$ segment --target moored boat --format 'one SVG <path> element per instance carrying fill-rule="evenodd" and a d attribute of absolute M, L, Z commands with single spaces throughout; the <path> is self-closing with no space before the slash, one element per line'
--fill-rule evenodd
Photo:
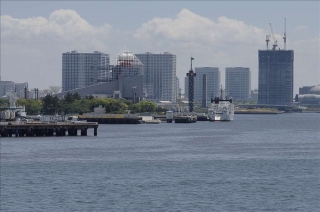
<path fill-rule="evenodd" d="M 232 121 L 234 117 L 234 105 L 232 102 L 232 98 L 226 99 L 225 98 L 224 91 L 221 87 L 221 93 L 220 97 L 216 97 L 213 99 L 211 99 L 211 104 L 208 110 L 208 113 L 209 121 Z"/>

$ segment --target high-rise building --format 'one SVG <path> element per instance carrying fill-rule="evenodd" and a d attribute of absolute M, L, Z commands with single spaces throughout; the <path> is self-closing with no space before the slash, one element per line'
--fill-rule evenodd
<path fill-rule="evenodd" d="M 18 98 L 25 98 L 25 88 L 26 88 L 28 92 L 29 88 L 28 90 L 28 84 L 27 82 L 21 83 L 17 83 L 10 81 L 0 81 L 0 97 L 5 96 L 7 92 L 8 91 L 12 91 L 16 94 Z"/>
<path fill-rule="evenodd" d="M 15 91 L 15 83 L 12 81 L 0 81 L 0 97 L 5 96 L 7 91 Z"/>
<path fill-rule="evenodd" d="M 147 95 L 147 99 L 155 101 L 165 100 L 166 101 L 176 102 L 177 97 L 176 86 L 176 55 L 166 52 L 162 54 L 155 54 L 149 52 L 142 54 L 135 54 L 137 56 L 144 66 L 144 84 L 146 91 Z"/>
<path fill-rule="evenodd" d="M 258 91 L 259 89 L 258 98 L 258 103 L 261 104 L 287 105 L 293 105 L 293 78 L 294 64 L 293 66 L 294 58 L 294 50 L 259 50 L 259 80 Z"/>
<path fill-rule="evenodd" d="M 176 77 L 176 98 L 179 99 L 180 89 L 180 82 L 178 77 Z"/>
<path fill-rule="evenodd" d="M 196 77 L 195 78 L 195 92 L 194 101 L 197 102 L 202 102 L 203 98 L 202 98 L 204 91 L 203 93 L 203 89 L 205 86 L 207 90 L 206 93 L 207 97 L 207 102 L 210 102 L 211 98 L 213 98 L 220 94 L 220 73 L 219 68 L 215 67 L 198 67 L 200 68 L 195 68 Z M 203 75 L 206 75 L 206 86 L 203 85 L 204 80 L 203 79 Z"/>
<path fill-rule="evenodd" d="M 28 83 L 26 82 L 22 83 L 15 83 L 15 91 L 18 97 L 21 98 L 26 98 L 25 95 L 25 88 L 28 89 Z"/>
<path fill-rule="evenodd" d="M 225 92 L 227 96 L 231 96 L 233 99 L 240 100 L 246 100 L 250 98 L 251 94 L 251 73 L 249 68 L 239 67 L 230 67 L 225 69 Z"/>
<path fill-rule="evenodd" d="M 72 52 L 62 53 L 62 91 L 66 91 L 98 84 L 102 81 L 104 81 L 103 77 L 107 77 L 109 70 L 109 66 L 110 60 L 109 55 L 96 51 L 92 53 L 79 53 L 76 51 L 70 51 Z"/>

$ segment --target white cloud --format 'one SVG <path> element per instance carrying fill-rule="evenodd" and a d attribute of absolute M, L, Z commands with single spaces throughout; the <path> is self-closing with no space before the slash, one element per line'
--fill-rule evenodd
<path fill-rule="evenodd" d="M 189 58 L 192 54 L 195 59 L 194 61 L 195 67 L 208 66 L 219 67 L 221 74 L 221 83 L 224 84 L 224 73 L 225 67 L 241 66 L 250 68 L 252 75 L 252 88 L 258 88 L 258 49 L 266 49 L 265 39 L 267 34 L 270 34 L 270 28 L 263 29 L 258 27 L 249 25 L 241 21 L 227 18 L 228 17 L 220 17 L 215 21 L 198 15 L 184 8 L 174 19 L 162 18 L 155 18 L 142 25 L 135 33 L 135 37 L 143 42 L 150 52 L 152 47 L 156 51 L 165 51 L 169 48 L 172 53 L 178 54 L 178 58 L 177 62 L 178 66 L 177 73 L 182 80 L 189 68 Z M 319 57 L 319 44 L 312 40 L 298 41 L 288 40 L 287 42 L 295 51 L 295 72 L 297 76 L 295 79 L 295 92 L 298 92 L 298 86 L 313 84 L 319 83 L 319 65 L 317 57 Z M 278 48 L 283 48 L 283 44 L 282 35 L 278 34 L 273 34 L 278 43 Z M 272 35 L 269 44 L 269 49 L 274 42 Z M 305 69 L 308 69 L 308 74 L 302 74 Z M 305 29 L 301 26 L 300 29 Z"/>
<path fill-rule="evenodd" d="M 7 15 L 1 16 L 1 64 L 2 80 L 7 80 L 19 82 L 28 81 L 31 87 L 39 86 L 46 89 L 49 85 L 61 85 L 61 61 L 62 53 L 73 50 L 88 52 L 92 52 L 96 50 L 104 51 L 108 52 L 109 47 L 107 42 L 112 36 L 112 27 L 107 24 L 97 27 L 91 25 L 78 14 L 74 11 L 70 10 L 56 10 L 50 14 L 49 18 L 40 17 L 36 17 L 24 19 L 17 19 Z"/>
<path fill-rule="evenodd" d="M 224 67 L 241 66 L 250 68 L 252 73 L 252 88 L 258 88 L 258 49 L 266 49 L 265 35 L 271 33 L 269 28 L 264 29 L 249 25 L 241 21 L 223 17 L 213 20 L 198 15 L 184 8 L 174 19 L 166 18 L 154 18 L 144 23 L 133 32 L 116 29 L 107 24 L 100 26 L 93 26 L 80 16 L 77 12 L 70 10 L 55 10 L 47 17 L 36 17 L 24 19 L 17 19 L 7 15 L 1 16 L 1 72 L 3 80 L 10 80 L 18 82 L 29 82 L 30 87 L 46 88 L 50 85 L 61 85 L 61 61 L 62 53 L 73 50 L 80 52 L 92 52 L 96 50 L 110 54 L 112 60 L 122 47 L 126 45 L 135 53 L 151 52 L 155 53 L 170 52 L 177 55 L 177 74 L 183 87 L 185 73 L 189 70 L 191 53 L 194 58 L 194 67 L 208 66 L 219 67 L 221 72 L 221 83 L 224 84 Z M 319 36 L 310 40 L 287 40 L 288 46 L 295 50 L 295 93 L 299 86 L 313 84 L 319 84 Z M 281 35 L 275 34 L 279 46 L 283 46 Z M 273 44 L 272 37 L 269 46 Z"/>
<path fill-rule="evenodd" d="M 174 20 L 166 18 L 155 18 L 141 26 L 135 33 L 135 37 L 142 39 L 161 38 L 170 40 L 172 42 L 177 42 L 181 43 L 195 41 L 199 44 L 206 45 L 217 45 L 243 42 L 258 43 L 258 37 L 265 35 L 264 30 L 253 26 L 247 25 L 241 21 L 230 19 L 226 17 L 221 17 L 215 22 L 207 18 L 198 15 L 186 9 L 183 9 Z"/>

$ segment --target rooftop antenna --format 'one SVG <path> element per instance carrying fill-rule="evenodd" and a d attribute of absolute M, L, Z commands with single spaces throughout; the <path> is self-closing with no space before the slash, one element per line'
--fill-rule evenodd
<path fill-rule="evenodd" d="M 267 49 L 268 51 L 268 44 L 270 40 L 270 35 L 266 35 L 266 39 Z"/>
<path fill-rule="evenodd" d="M 270 22 L 270 26 L 273 38 L 274 43 L 273 46 L 272 50 L 276 50 L 276 48 L 278 45 L 277 44 L 277 40 L 275 39 L 272 27 L 271 23 Z"/>
<path fill-rule="evenodd" d="M 286 19 L 285 17 L 284 28 L 284 38 L 283 36 L 284 44 L 284 50 L 286 50 Z"/>

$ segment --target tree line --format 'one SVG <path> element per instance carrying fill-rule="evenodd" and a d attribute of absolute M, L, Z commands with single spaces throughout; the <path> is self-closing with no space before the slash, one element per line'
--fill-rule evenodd
<path fill-rule="evenodd" d="M 87 96 L 86 98 L 83 98 L 77 93 L 74 94 L 68 93 L 64 97 L 64 99 L 60 99 L 56 96 L 51 95 L 47 95 L 39 100 L 27 99 L 18 99 L 16 105 L 25 106 L 27 114 L 32 115 L 41 114 L 45 115 L 64 114 L 81 114 L 91 112 L 93 112 L 94 108 L 101 106 L 106 109 L 106 113 L 113 113 L 117 114 L 126 113 L 129 109 L 131 113 L 152 112 L 163 112 L 163 109 L 157 106 L 157 104 L 151 101 L 141 101 L 138 103 L 134 103 L 130 101 L 123 99 L 103 98 L 99 98 L 91 96 Z"/>

